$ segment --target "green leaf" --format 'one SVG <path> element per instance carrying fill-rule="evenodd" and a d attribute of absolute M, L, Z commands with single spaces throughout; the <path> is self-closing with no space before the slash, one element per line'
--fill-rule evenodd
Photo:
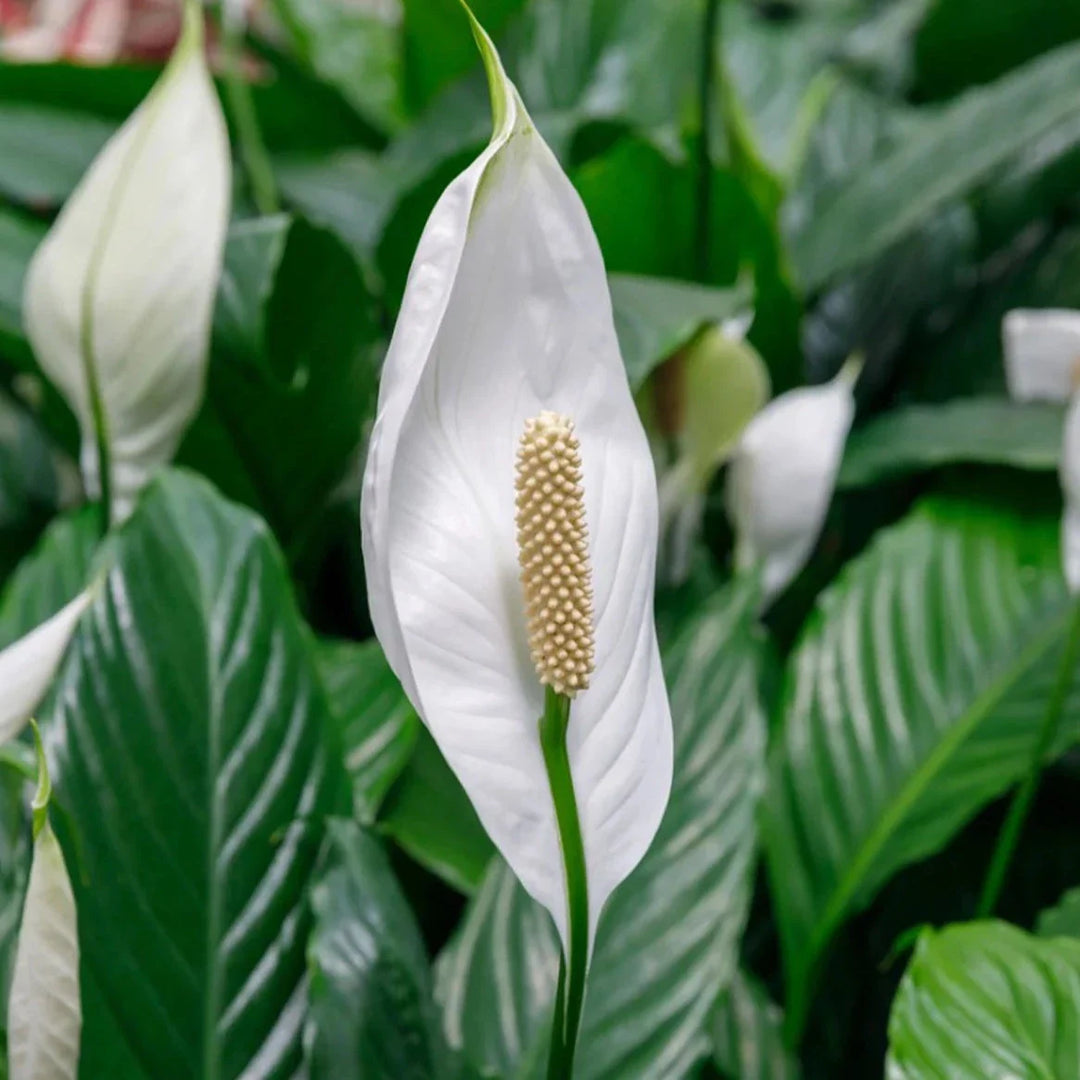
<path fill-rule="evenodd" d="M 341 726 L 346 767 L 352 780 L 354 812 L 365 823 L 372 822 L 388 790 L 408 764 L 419 736 L 420 722 L 388 664 L 378 642 L 371 640 L 362 644 L 343 641 L 324 641 L 319 643 L 318 653 L 319 669 L 333 709 Z"/>
<path fill-rule="evenodd" d="M 890 1080 L 986 1080 L 990 1077 L 1014 1080 L 1056 1080 L 1080 1074 L 1080 941 L 1063 938 L 1040 940 L 1002 922 L 980 922 L 924 932 L 894 1001 L 889 1022 L 889 1055 L 886 1072 Z"/>
<path fill-rule="evenodd" d="M 425 727 L 416 733 L 415 747 L 407 765 L 386 796 L 379 813 L 379 827 L 416 861 L 459 891 L 468 895 L 476 891 L 496 851 L 460 784 Z"/>
<path fill-rule="evenodd" d="M 788 1030 L 796 1035 L 804 1024 L 815 976 L 833 934 L 896 871 L 939 850 L 983 806 L 1026 773 L 1063 645 L 1071 604 L 1060 572 L 1056 517 L 1005 510 L 989 504 L 941 501 L 925 504 L 898 525 L 883 532 L 824 595 L 791 660 L 783 702 L 783 726 L 771 757 L 762 829 L 786 967 Z M 1053 754 L 1075 739 L 1080 718 L 1080 694 L 1072 695 Z"/>
<path fill-rule="evenodd" d="M 284 215 L 237 224 L 230 232 L 215 319 L 214 349 L 205 403 L 181 450 L 180 459 L 216 482 L 226 494 L 258 509 L 292 550 L 348 470 L 374 408 L 377 372 L 376 354 L 378 335 L 370 294 L 350 253 L 333 234 Z M 281 439 L 286 433 L 293 442 L 292 452 L 281 453 Z"/>
<path fill-rule="evenodd" d="M 733 974 L 750 893 L 756 843 L 755 816 L 762 781 L 765 722 L 758 692 L 763 645 L 754 627 L 754 594 L 736 583 L 718 595 L 664 653 L 675 727 L 675 784 L 659 833 L 643 861 L 613 896 L 601 920 L 589 981 L 576 1074 L 580 1079 L 683 1076 L 708 1053 L 707 1023 L 711 1008 Z M 506 1076 L 532 1076 L 543 1063 L 558 960 L 555 933 L 544 911 L 527 897 L 502 863 L 495 863 L 473 902 L 458 935 L 437 963 L 437 986 L 449 1039 L 478 1068 Z"/>
<path fill-rule="evenodd" d="M 48 526 L 34 550 L 16 568 L 0 597 L 0 648 L 7 646 L 30 631 L 60 610 L 90 583 L 101 531 L 101 515 L 97 506 L 85 506 L 59 516 Z"/>
<path fill-rule="evenodd" d="M 320 686 L 308 633 L 297 613 L 281 557 L 262 522 L 218 496 L 205 482 L 181 473 L 164 473 L 147 491 L 131 520 L 111 539 L 112 570 L 72 642 L 45 720 L 52 750 L 57 824 L 72 868 L 80 919 L 83 969 L 96 983 L 116 1034 L 149 1076 L 230 1080 L 244 1075 L 291 1078 L 300 1066 L 305 997 L 306 891 L 323 830 L 322 817 L 339 805 L 344 787 L 329 709 Z M 84 1040 L 106 1038 L 108 1030 L 85 1030 Z"/>
<path fill-rule="evenodd" d="M 308 949 L 311 984 L 306 1039 L 312 1080 L 358 1080 L 377 1077 L 418 1080 L 445 1076 L 445 1052 L 432 992 L 428 959 L 418 926 L 380 845 L 352 821 L 334 820 L 327 825 L 332 865 L 311 891 L 315 922 Z"/>
<path fill-rule="evenodd" d="M 338 89 L 346 101 L 375 126 L 387 131 L 398 129 L 404 121 L 402 54 L 401 13 L 392 5 L 363 7 L 340 0 L 274 0 L 274 5 L 296 52 L 316 76 Z"/>
<path fill-rule="evenodd" d="M 807 291 L 817 290 L 840 273 L 874 257 L 924 223 L 947 202 L 963 197 L 1050 128 L 1077 113 L 1075 92 L 1080 83 L 1080 46 L 1065 46 L 986 87 L 972 90 L 939 112 L 929 116 L 897 148 L 862 171 L 829 198 L 807 228 L 796 237 L 790 253 L 800 282 Z M 986 138 L 986 131 L 994 131 L 994 138 Z"/>
<path fill-rule="evenodd" d="M 752 283 L 744 277 L 732 288 L 725 289 L 699 285 L 687 282 L 625 274 L 612 274 L 609 280 L 616 327 L 620 346 L 632 387 L 636 390 L 658 364 L 692 339 L 703 326 L 720 323 L 751 312 L 753 303 Z"/>
<path fill-rule="evenodd" d="M 797 1060 L 785 1047 L 782 1036 L 782 1012 L 769 998 L 765 989 L 751 975 L 740 969 L 718 1002 L 711 1021 L 714 1063 L 726 1080 L 798 1080 L 800 1071 Z"/>
<path fill-rule="evenodd" d="M 1080 8 L 1053 0 L 997 0 L 989 6 L 980 0 L 936 0 L 917 36 L 917 87 L 921 100 L 935 100 L 951 96 L 967 87 L 988 82 L 1004 74 L 1009 70 L 1063 43 L 1080 38 Z"/>
<path fill-rule="evenodd" d="M 63 63 L 33 64 L 0 64 L 0 191 L 25 204 L 56 204 L 69 194 L 112 132 L 135 110 L 148 93 L 159 72 L 150 67 L 94 66 Z M 343 145 L 372 145 L 379 142 L 368 123 L 331 87 L 302 73 L 283 56 L 268 57 L 274 76 L 253 83 L 252 94 L 261 130 L 268 147 L 274 153 L 316 152 Z"/>
<path fill-rule="evenodd" d="M 22 322 L 22 296 L 25 273 L 34 251 L 45 233 L 45 229 L 41 224 L 14 212 L 0 209 L 0 354 L 24 368 L 31 366 L 30 352 Z"/>
<path fill-rule="evenodd" d="M 1037 403 L 1018 404 L 1003 398 L 973 397 L 937 405 L 912 405 L 889 411 L 853 432 L 848 441 L 838 483 L 841 488 L 856 488 L 952 464 L 976 464 L 1012 467 L 1032 471 L 1056 471 L 1061 453 L 1064 409 L 1056 405 Z"/>
<path fill-rule="evenodd" d="M 1080 938 L 1080 887 L 1066 891 L 1055 906 L 1044 911 L 1039 916 L 1035 930 L 1039 936 L 1048 938 L 1061 937 Z"/>

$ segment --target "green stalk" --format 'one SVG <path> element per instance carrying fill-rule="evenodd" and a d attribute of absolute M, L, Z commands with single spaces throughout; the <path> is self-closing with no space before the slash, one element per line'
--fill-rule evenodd
<path fill-rule="evenodd" d="M 989 867 L 976 913 L 977 918 L 989 918 L 997 905 L 1008 871 L 1041 779 L 1044 760 L 1055 739 L 1074 678 L 1075 670 L 1080 659 L 1080 597 L 1076 601 L 1068 636 L 1055 682 L 1038 736 L 1028 773 L 1015 794 L 1006 819 L 1002 827 Z"/>
<path fill-rule="evenodd" d="M 702 51 L 699 86 L 700 126 L 696 167 L 694 270 L 696 280 L 707 284 L 710 265 L 710 244 L 712 197 L 712 178 L 711 133 L 716 66 L 717 36 L 719 26 L 720 0 L 706 0 L 702 36 Z"/>
<path fill-rule="evenodd" d="M 242 61 L 243 27 L 240 20 L 232 18 L 223 10 L 221 21 L 222 45 L 225 70 L 225 88 L 230 112 L 235 126 L 240 153 L 256 208 L 260 215 L 271 215 L 280 211 L 276 182 L 259 126 L 249 83 L 244 79 L 241 68 Z"/>
<path fill-rule="evenodd" d="M 584 998 L 588 952 L 589 915 L 586 865 L 580 822 L 566 742 L 571 700 L 548 687 L 545 691 L 545 709 L 539 723 L 540 740 L 555 810 L 567 885 L 569 954 L 560 963 L 559 987 L 553 1018 L 547 1080 L 571 1080 Z"/>

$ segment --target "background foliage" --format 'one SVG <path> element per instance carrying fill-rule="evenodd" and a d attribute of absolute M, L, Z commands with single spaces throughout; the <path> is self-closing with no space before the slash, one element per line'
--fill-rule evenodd
<path fill-rule="evenodd" d="M 1080 848 L 1075 842 L 1080 688 L 1075 689 L 998 913 L 1023 929 L 985 922 L 924 933 L 908 963 L 913 928 L 970 919 L 1010 789 L 1026 771 L 1063 647 L 1070 608 L 1058 552 L 1060 407 L 1012 404 L 1004 394 L 1000 318 L 1012 306 L 1080 306 L 1080 8 L 1040 0 L 475 0 L 533 116 L 579 190 L 602 242 L 628 371 L 664 448 L 676 445 L 688 420 L 677 372 L 702 329 L 753 308 L 748 339 L 766 361 L 774 392 L 831 376 L 855 349 L 866 355 L 856 422 L 825 531 L 809 566 L 762 619 L 744 583 L 733 580 L 720 470 L 711 477 L 688 569 L 663 567 L 658 614 L 676 727 L 675 791 L 653 850 L 613 899 L 601 926 L 584 1025 L 581 1077 L 833 1078 L 890 1077 L 1074 1077 L 1080 954 L 1076 911 Z M 0 63 L 0 645 L 16 639 L 74 595 L 94 565 L 113 566 L 40 717 L 54 761 L 57 823 L 81 906 L 85 1022 L 82 1076 L 138 1080 L 165 1077 L 534 1077 L 541 1070 L 557 960 L 549 921 L 512 880 L 370 637 L 357 521 L 358 481 L 381 361 L 417 238 L 438 193 L 486 140 L 491 122 L 479 60 L 456 1 L 275 0 L 276 32 L 250 36 L 256 107 L 283 204 L 279 214 L 256 215 L 241 169 L 215 318 L 208 395 L 179 455 L 105 552 L 77 484 L 75 421 L 37 367 L 20 322 L 23 272 L 50 220 L 103 142 L 146 92 L 155 73 L 147 64 Z M 30 851 L 19 773 L 0 770 L 0 973 L 8 969 Z"/>

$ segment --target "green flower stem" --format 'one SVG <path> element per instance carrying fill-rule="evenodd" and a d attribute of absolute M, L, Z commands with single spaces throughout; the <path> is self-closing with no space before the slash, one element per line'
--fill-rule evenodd
<path fill-rule="evenodd" d="M 1055 739 L 1074 679 L 1075 670 L 1080 659 L 1080 598 L 1077 598 L 1067 640 L 1032 757 L 1029 771 L 1015 794 L 1006 819 L 1003 825 L 991 860 L 976 913 L 977 918 L 989 918 L 997 904 L 1009 868 L 1041 779 L 1044 760 Z"/>
<path fill-rule="evenodd" d="M 702 52 L 699 79 L 699 102 L 700 128 L 697 152 L 695 187 L 695 219 L 694 274 L 698 282 L 707 283 L 710 269 L 710 243 L 712 200 L 712 180 L 713 164 L 711 152 L 711 133 L 716 74 L 717 38 L 719 30 L 720 0 L 706 0 L 702 31 Z"/>
<path fill-rule="evenodd" d="M 588 950 L 589 918 L 586 864 L 581 828 L 566 742 L 571 703 L 569 698 L 545 687 L 545 710 L 539 722 L 540 740 L 555 809 L 567 885 L 569 932 L 569 955 L 560 962 L 559 986 L 553 1019 L 547 1080 L 570 1080 L 584 999 Z"/>
<path fill-rule="evenodd" d="M 271 215 L 281 211 L 275 178 L 259 126 L 250 86 L 242 74 L 243 30 L 241 22 L 223 14 L 221 21 L 222 45 L 225 70 L 225 89 L 230 111 L 236 131 L 239 148 L 255 205 L 260 215 Z"/>

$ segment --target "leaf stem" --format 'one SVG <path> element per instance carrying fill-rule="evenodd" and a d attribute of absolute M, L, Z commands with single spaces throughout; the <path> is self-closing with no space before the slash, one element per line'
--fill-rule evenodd
<path fill-rule="evenodd" d="M 224 60 L 225 90 L 253 200 L 260 215 L 271 215 L 281 211 L 275 178 L 259 126 L 250 87 L 242 72 L 243 23 L 240 18 L 230 15 L 229 10 L 223 10 L 221 18 L 222 47 Z"/>
<path fill-rule="evenodd" d="M 700 126 L 696 167 L 694 267 L 695 279 L 707 284 L 709 271 L 712 198 L 712 174 L 711 135 L 717 47 L 716 40 L 719 28 L 720 0 L 707 0 L 703 22 L 702 51 L 699 88 Z"/>
<path fill-rule="evenodd" d="M 567 893 L 569 954 L 561 960 L 558 992 L 553 1016 L 547 1080 L 571 1080 L 584 997 L 588 954 L 589 917 L 586 863 L 579 816 L 566 742 L 571 700 L 547 687 L 545 691 L 545 709 L 539 723 L 540 740 L 554 805 L 565 872 Z"/>
<path fill-rule="evenodd" d="M 1044 760 L 1054 742 L 1074 679 L 1074 674 L 1080 658 L 1080 598 L 1077 598 L 1066 643 L 1055 683 L 1050 696 L 1027 774 L 1014 796 L 993 853 L 976 912 L 976 918 L 988 918 L 996 907 L 1013 857 L 1041 780 Z"/>

